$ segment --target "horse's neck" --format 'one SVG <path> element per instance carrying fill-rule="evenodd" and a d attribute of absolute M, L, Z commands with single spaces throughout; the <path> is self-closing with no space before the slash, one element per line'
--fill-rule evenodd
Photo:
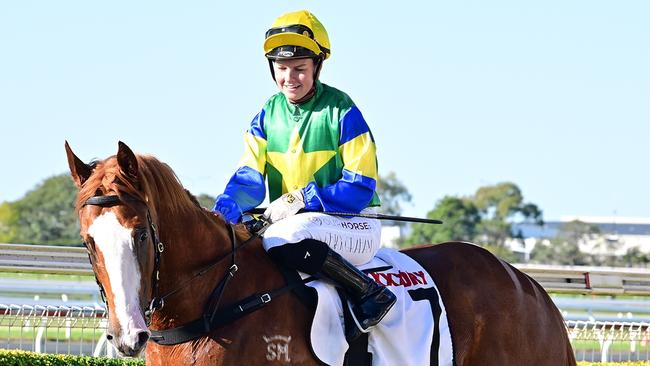
<path fill-rule="evenodd" d="M 161 279 L 166 276 L 165 287 L 161 294 L 183 284 L 203 265 L 209 264 L 220 258 L 225 258 L 204 275 L 193 280 L 182 290 L 167 301 L 165 307 L 153 315 L 151 329 L 159 330 L 177 327 L 202 317 L 207 298 L 219 281 L 226 276 L 231 263 L 231 244 L 225 224 L 221 222 L 216 225 L 207 223 L 185 226 L 180 230 L 188 236 L 178 234 L 169 237 L 168 265 L 161 268 Z M 147 363 L 164 365 L 173 360 L 179 360 L 185 364 L 212 364 L 235 365 L 242 364 L 241 349 L 247 349 L 246 358 L 258 360 L 267 360 L 266 347 L 259 347 L 260 338 L 266 333 L 267 326 L 274 328 L 279 325 L 287 330 L 286 334 L 302 334 L 307 323 L 305 312 L 296 299 L 288 295 L 274 300 L 276 305 L 266 308 L 262 321 L 261 313 L 250 314 L 232 324 L 227 324 L 212 331 L 209 337 L 200 338 L 198 342 L 188 342 L 171 346 L 151 344 L 147 347 Z M 268 292 L 284 285 L 283 277 L 264 250 L 259 237 L 247 242 L 248 236 L 241 233 L 237 237 L 236 262 L 239 268 L 225 289 L 218 309 L 223 309 L 256 293 Z M 309 349 L 302 347 L 306 358 L 310 357 Z M 287 320 L 287 309 L 291 309 L 291 315 Z M 178 268 L 180 272 L 172 272 L 171 267 Z M 232 348 L 225 346 L 233 343 L 238 346 Z M 202 234 L 188 235 L 194 231 Z M 193 263 L 184 266 L 185 261 Z"/>
<path fill-rule="evenodd" d="M 160 296 L 180 288 L 178 292 L 167 299 L 160 318 L 167 320 L 155 328 L 166 328 L 193 320 L 202 314 L 204 304 L 207 298 L 231 265 L 232 242 L 228 231 L 230 227 L 220 220 L 216 220 L 203 213 L 199 213 L 195 216 L 184 218 L 183 222 L 177 221 L 165 223 L 165 229 L 161 229 L 161 240 L 164 240 L 165 249 L 160 270 Z M 237 250 L 237 263 L 241 267 L 243 263 L 247 267 L 263 269 L 265 260 L 268 262 L 260 243 L 251 242 L 242 250 Z M 250 284 L 238 279 L 244 275 L 238 273 L 236 280 L 238 290 L 249 290 Z M 196 276 L 198 271 L 215 263 L 204 275 Z M 229 301 L 233 291 L 225 291 L 224 301 Z M 236 241 L 240 244 L 245 241 L 241 234 L 236 236 Z M 235 286 L 234 280 L 231 286 Z"/>

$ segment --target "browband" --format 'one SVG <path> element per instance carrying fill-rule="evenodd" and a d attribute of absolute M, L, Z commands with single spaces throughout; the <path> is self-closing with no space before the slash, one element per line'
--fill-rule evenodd
<path fill-rule="evenodd" d="M 83 206 L 89 205 L 93 205 L 105 207 L 108 207 L 120 204 L 122 203 L 118 195 L 108 195 L 106 196 L 94 196 L 90 198 L 84 202 Z"/>

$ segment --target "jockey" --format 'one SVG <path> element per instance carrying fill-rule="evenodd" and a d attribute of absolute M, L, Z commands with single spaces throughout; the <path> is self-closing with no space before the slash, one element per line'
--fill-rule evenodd
<path fill-rule="evenodd" d="M 213 210 L 232 223 L 241 221 L 242 213 L 261 204 L 266 196 L 265 181 L 266 177 L 271 203 L 263 215 L 271 224 L 264 234 L 263 247 L 275 261 L 296 270 L 330 280 L 344 289 L 353 302 L 352 310 L 360 330 L 364 332 L 379 322 L 395 303 L 396 297 L 392 292 L 374 281 L 354 266 L 370 262 L 379 248 L 381 227 L 378 220 L 358 217 L 348 218 L 329 216 L 325 212 L 375 213 L 380 202 L 375 190 L 378 177 L 375 145 L 373 137 L 361 113 L 348 95 L 318 80 L 323 63 L 330 55 L 330 42 L 325 28 L 313 14 L 304 10 L 281 15 L 265 34 L 264 50 L 274 80 L 280 92 L 271 97 L 252 121 L 245 137 L 245 152 L 237 170 L 227 184 L 223 194 L 218 196 Z M 359 335 L 356 329 L 349 337 Z M 309 212 L 297 213 L 301 208 Z"/>

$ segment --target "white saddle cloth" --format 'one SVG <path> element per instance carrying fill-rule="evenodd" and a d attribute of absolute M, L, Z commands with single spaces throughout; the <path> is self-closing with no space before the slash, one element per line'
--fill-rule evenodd
<path fill-rule="evenodd" d="M 395 365 L 431 365 L 431 347 L 434 340 L 434 331 L 438 332 L 439 347 L 437 353 L 438 364 L 431 366 L 449 366 L 453 364 L 453 353 L 450 332 L 443 302 L 431 277 L 419 264 L 406 255 L 388 248 L 381 248 L 371 262 L 358 267 L 362 269 L 389 265 L 394 268 L 385 271 L 368 274 L 377 282 L 388 287 L 397 297 L 397 302 L 378 325 L 371 329 L 368 340 L 368 351 L 372 353 L 372 366 Z M 334 287 L 321 281 L 315 281 L 307 284 L 317 290 L 318 303 L 311 331 L 311 343 L 316 356 L 323 362 L 329 365 L 343 365 L 345 353 L 348 348 L 344 333 L 343 310 L 339 295 Z M 434 289 L 439 307 L 435 307 L 433 312 L 430 300 L 421 298 L 422 290 L 412 291 L 419 289 Z M 436 325 L 434 314 L 439 317 Z"/>

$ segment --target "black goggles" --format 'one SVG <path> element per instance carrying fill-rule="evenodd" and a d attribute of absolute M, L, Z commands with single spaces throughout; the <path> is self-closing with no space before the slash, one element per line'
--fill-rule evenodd
<path fill-rule="evenodd" d="M 265 39 L 276 34 L 285 33 L 294 33 L 301 34 L 310 38 L 314 40 L 314 35 L 312 30 L 308 27 L 304 25 L 298 24 L 295 25 L 285 26 L 273 28 L 269 29 L 265 35 Z"/>

